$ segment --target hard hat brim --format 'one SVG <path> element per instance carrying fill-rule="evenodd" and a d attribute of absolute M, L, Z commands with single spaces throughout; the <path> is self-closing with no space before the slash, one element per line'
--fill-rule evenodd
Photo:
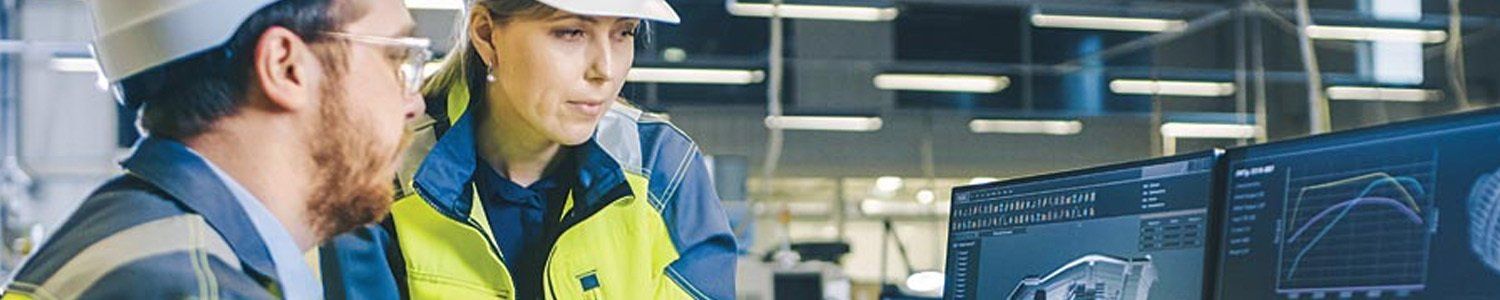
<path fill-rule="evenodd" d="M 617 0 L 597 0 L 589 1 L 567 0 L 539 0 L 537 1 L 563 11 L 580 15 L 636 18 L 673 24 L 680 24 L 680 17 L 670 5 L 664 0 L 625 1 Z"/>

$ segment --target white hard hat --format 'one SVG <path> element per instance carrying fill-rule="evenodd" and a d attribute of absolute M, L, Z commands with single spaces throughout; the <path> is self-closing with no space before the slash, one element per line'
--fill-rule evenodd
<path fill-rule="evenodd" d="M 560 10 L 580 15 L 626 17 L 643 19 L 675 24 L 680 23 L 680 18 L 670 5 L 664 0 L 536 0 L 539 2 Z"/>
<path fill-rule="evenodd" d="M 94 50 L 105 77 L 114 82 L 157 66 L 223 45 L 253 13 L 278 0 L 86 0 L 94 18 L 95 32 Z"/>

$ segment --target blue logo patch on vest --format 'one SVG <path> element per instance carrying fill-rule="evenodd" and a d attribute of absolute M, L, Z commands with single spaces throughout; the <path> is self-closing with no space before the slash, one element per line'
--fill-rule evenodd
<path fill-rule="evenodd" d="M 586 274 L 579 277 L 579 280 L 583 290 L 588 291 L 599 288 L 600 284 L 596 274 L 597 273 L 591 272 Z"/>

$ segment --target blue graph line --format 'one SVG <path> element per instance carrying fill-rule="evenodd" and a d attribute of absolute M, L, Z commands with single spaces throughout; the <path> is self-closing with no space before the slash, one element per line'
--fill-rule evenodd
<path fill-rule="evenodd" d="M 1346 216 L 1359 202 L 1370 199 L 1369 194 L 1374 188 L 1383 183 L 1393 183 L 1405 187 L 1409 182 L 1418 195 L 1425 195 L 1426 193 L 1420 182 L 1410 177 L 1384 177 L 1371 182 L 1355 198 L 1329 207 L 1332 209 L 1344 203 L 1351 203 L 1343 207 L 1340 213 L 1311 240 L 1308 245 L 1301 249 L 1289 268 L 1286 279 L 1291 280 L 1305 255 L 1324 238 L 1326 234 Z M 1285 242 L 1289 245 L 1303 230 L 1299 230 Z M 1316 216 L 1304 226 L 1311 226 L 1316 220 Z M 1300 206 L 1303 194 L 1299 192 L 1298 205 Z M 1413 198 L 1411 202 L 1415 205 L 1414 195 L 1405 195 Z M 1408 209 L 1402 205 L 1403 210 L 1415 209 L 1415 207 Z M 1417 219 L 1417 224 L 1421 224 L 1421 220 Z"/>

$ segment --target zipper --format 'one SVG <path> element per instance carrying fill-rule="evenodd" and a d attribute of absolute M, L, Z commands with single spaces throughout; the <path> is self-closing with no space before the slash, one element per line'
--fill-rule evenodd
<path fill-rule="evenodd" d="M 484 238 L 491 252 L 497 256 L 502 264 L 503 267 L 505 259 L 502 252 L 498 250 L 498 244 L 494 241 L 492 237 L 485 233 L 481 226 L 471 217 L 466 219 L 466 225 L 481 233 L 480 235 Z"/>
<path fill-rule="evenodd" d="M 470 216 L 465 216 L 464 224 L 479 234 L 485 241 L 488 246 L 490 252 L 499 260 L 500 268 L 506 272 L 509 273 L 505 266 L 505 257 L 498 247 L 498 243 L 490 236 L 476 220 Z M 414 182 L 413 185 L 420 199 L 423 199 L 430 206 L 435 208 L 437 205 L 433 203 L 430 196 L 420 184 Z M 511 285 L 514 287 L 514 280 L 512 279 Z M 513 297 L 516 292 L 513 291 L 511 293 Z M 475 197 L 474 194 L 469 197 Z M 440 215 L 444 214 L 439 212 Z"/>

